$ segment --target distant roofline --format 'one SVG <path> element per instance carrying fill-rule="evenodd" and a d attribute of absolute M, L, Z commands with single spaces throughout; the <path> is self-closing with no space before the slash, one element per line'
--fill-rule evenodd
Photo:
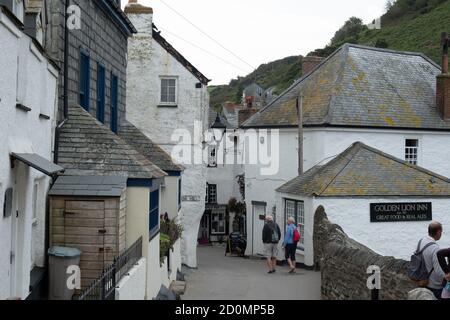
<path fill-rule="evenodd" d="M 253 117 L 257 115 L 262 113 L 269 108 L 276 102 L 280 99 L 288 92 L 296 86 L 308 78 L 326 63 L 333 57 L 342 50 L 347 50 L 351 47 L 361 49 L 374 51 L 390 53 L 402 55 L 419 56 L 426 60 L 426 61 L 430 63 L 440 71 L 442 70 L 440 66 L 431 59 L 424 54 L 419 52 L 415 52 L 401 51 L 390 49 L 381 48 L 366 46 L 357 44 L 345 43 L 322 61 L 316 66 L 307 74 L 303 75 L 284 91 L 279 95 L 269 104 L 260 110 L 251 117 L 242 123 L 240 127 L 245 128 L 250 128 L 254 126 L 247 126 L 247 123 L 251 121 Z"/>
<path fill-rule="evenodd" d="M 312 197 L 342 197 L 340 198 L 349 197 L 354 197 L 353 195 L 339 196 L 334 195 L 326 196 L 321 195 L 330 186 L 353 159 L 356 153 L 348 157 L 347 157 L 350 152 L 358 148 L 357 152 L 361 149 L 365 149 L 369 151 L 408 167 L 443 181 L 450 184 L 450 179 L 417 165 L 413 165 L 401 159 L 358 141 L 357 141 L 336 156 L 330 161 L 323 165 L 316 165 L 304 173 L 290 180 L 275 190 L 279 193 Z M 332 179 L 318 193 L 306 194 L 285 192 L 287 191 L 280 191 L 285 185 L 292 181 L 309 173 L 314 170 L 317 171 L 312 173 L 312 176 L 324 170 L 328 167 L 333 165 L 334 162 L 338 161 L 343 158 L 348 160 L 344 167 L 336 173 Z M 363 198 L 366 197 L 384 196 L 388 197 L 391 195 L 380 195 L 375 194 L 371 195 L 358 195 Z M 392 197 L 406 196 L 413 197 L 417 197 L 417 195 L 392 195 Z M 425 197 L 448 197 L 445 195 L 435 195 L 433 196 L 422 196 Z"/>
<path fill-rule="evenodd" d="M 178 51 L 161 35 L 161 30 L 160 32 L 154 23 L 153 25 L 152 34 L 154 39 L 169 53 L 179 62 L 191 73 L 203 84 L 206 85 L 212 80 L 209 79 L 195 67 Z"/>

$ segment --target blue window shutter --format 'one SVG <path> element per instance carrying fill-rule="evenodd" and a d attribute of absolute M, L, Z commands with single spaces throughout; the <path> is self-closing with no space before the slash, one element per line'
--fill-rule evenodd
<path fill-rule="evenodd" d="M 149 227 L 150 235 L 151 235 L 156 232 L 159 228 L 159 218 L 160 220 L 159 213 L 159 190 L 156 190 L 150 193 L 150 202 L 149 223 Z"/>
<path fill-rule="evenodd" d="M 97 118 L 100 122 L 104 123 L 105 121 L 104 117 L 105 109 L 105 68 L 99 63 L 98 62 L 97 79 Z"/>
<path fill-rule="evenodd" d="M 112 131 L 117 134 L 118 132 L 118 77 L 113 74 L 111 74 L 111 121 L 110 126 Z"/>
<path fill-rule="evenodd" d="M 182 183 L 181 176 L 178 181 L 178 210 L 182 209 L 181 208 L 181 204 L 182 190 Z"/>
<path fill-rule="evenodd" d="M 89 111 L 90 95 L 90 60 L 89 56 L 85 51 L 81 49 L 80 52 L 80 68 L 79 91 L 79 103 L 85 110 Z"/>

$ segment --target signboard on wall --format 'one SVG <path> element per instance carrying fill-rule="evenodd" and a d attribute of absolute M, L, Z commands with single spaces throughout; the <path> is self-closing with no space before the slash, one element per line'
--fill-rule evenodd
<path fill-rule="evenodd" d="M 423 221 L 432 221 L 432 202 L 424 202 L 422 203 L 370 203 L 370 216 L 371 222 L 375 223 L 382 222 L 400 222 Z"/>
<path fill-rule="evenodd" d="M 200 196 L 192 195 L 184 195 L 186 196 L 182 196 L 182 201 L 185 202 L 199 202 L 201 201 L 201 197 Z"/>

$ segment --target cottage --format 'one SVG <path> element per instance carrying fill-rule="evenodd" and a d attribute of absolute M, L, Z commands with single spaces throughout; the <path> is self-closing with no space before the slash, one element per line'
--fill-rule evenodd
<path fill-rule="evenodd" d="M 284 228 L 288 217 L 293 217 L 297 222 L 301 235 L 297 253 L 299 262 L 311 267 L 315 264 L 313 250 L 314 215 L 319 206 L 323 206 L 331 222 L 340 225 L 350 237 L 382 255 L 408 260 L 418 241 L 427 231 L 428 224 L 433 220 L 441 221 L 445 227 L 450 225 L 450 217 L 448 210 L 450 203 L 450 180 L 435 173 L 392 156 L 357 141 L 346 150 L 324 165 L 314 167 L 277 189 L 277 220 Z M 443 244 L 450 242 L 450 235 L 444 234 L 441 240 Z"/>
<path fill-rule="evenodd" d="M 324 164 L 356 141 L 360 141 L 412 164 L 420 166 L 444 176 L 450 176 L 450 163 L 443 161 L 450 156 L 448 148 L 441 147 L 450 144 L 450 123 L 441 110 L 449 109 L 448 100 L 437 100 L 437 79 L 445 80 L 447 76 L 441 76 L 441 67 L 422 54 L 397 51 L 346 44 L 311 70 L 265 108 L 260 111 L 242 125 L 243 129 L 266 129 L 279 131 L 279 172 L 273 176 L 261 175 L 259 165 L 245 165 L 247 211 L 249 215 L 247 227 L 249 234 L 256 233 L 248 237 L 248 254 L 263 253 L 260 231 L 264 222 L 258 218 L 277 210 L 274 190 L 284 183 L 297 176 L 299 167 L 297 100 L 301 94 L 304 98 L 298 104 L 302 111 L 303 127 L 303 169 L 308 170 L 319 164 Z M 445 88 L 446 82 L 440 81 Z"/>
<path fill-rule="evenodd" d="M 181 133 L 185 134 L 182 139 L 182 144 L 192 150 L 189 160 L 182 163 L 185 168 L 182 176 L 181 189 L 182 189 L 180 214 L 184 228 L 182 246 L 182 252 L 183 262 L 190 267 L 197 267 L 196 250 L 198 230 L 205 206 L 206 167 L 201 156 L 194 158 L 194 154 L 202 154 L 204 138 L 204 133 L 207 128 L 209 97 L 207 86 L 209 80 L 171 45 L 164 38 L 153 23 L 153 8 L 142 6 L 134 0 L 129 2 L 125 8 L 125 12 L 132 23 L 136 26 L 138 33 L 129 39 L 127 82 L 127 120 L 135 126 L 170 155 L 179 142 Z"/>
<path fill-rule="evenodd" d="M 63 168 L 53 163 L 54 137 L 56 123 L 58 88 L 58 67 L 46 54 L 42 46 L 42 38 L 41 19 L 46 19 L 42 1 L 21 1 L 1 0 L 0 5 L 0 39 L 2 56 L 0 60 L 0 114 L 3 122 L 0 128 L 0 206 L 2 210 L 0 217 L 0 300 L 11 298 L 23 299 L 37 297 L 44 280 L 46 261 L 46 194 L 53 177 L 62 172 Z"/>

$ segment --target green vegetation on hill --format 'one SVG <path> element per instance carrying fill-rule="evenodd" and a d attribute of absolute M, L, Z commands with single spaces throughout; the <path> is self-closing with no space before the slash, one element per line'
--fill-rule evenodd
<path fill-rule="evenodd" d="M 315 50 L 307 55 L 328 56 L 345 43 L 351 43 L 405 51 L 421 52 L 440 64 L 440 34 L 444 31 L 450 32 L 450 0 L 399 0 L 395 1 L 389 0 L 387 4 L 387 13 L 381 17 L 381 30 L 370 30 L 362 24 L 361 20 L 355 17 L 350 18 L 336 33 L 329 45 L 324 48 Z M 256 70 L 247 76 L 232 80 L 229 85 L 210 87 L 211 99 L 211 106 L 218 108 L 224 102 L 240 102 L 243 88 L 254 81 L 264 88 L 275 87 L 275 93 L 279 94 L 292 84 L 301 74 L 301 56 L 293 56 L 262 65 Z"/>
<path fill-rule="evenodd" d="M 301 75 L 301 68 L 302 56 L 292 56 L 259 66 L 255 71 L 246 76 L 231 80 L 230 85 L 212 86 L 209 89 L 211 97 L 211 106 L 215 108 L 216 110 L 220 108 L 221 104 L 225 102 L 229 102 L 240 103 L 244 88 L 254 82 L 266 89 L 274 86 L 274 93 L 279 94 L 291 85 L 293 81 Z"/>

